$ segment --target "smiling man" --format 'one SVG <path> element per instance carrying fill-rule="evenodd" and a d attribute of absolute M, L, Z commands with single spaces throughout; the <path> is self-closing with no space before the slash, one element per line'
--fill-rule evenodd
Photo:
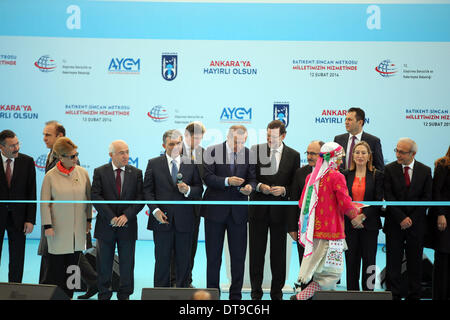
<path fill-rule="evenodd" d="M 0 133 L 0 144 L 2 164 L 0 167 L 0 198 L 3 200 L 36 200 L 36 178 L 34 162 L 33 158 L 19 152 L 20 148 L 20 143 L 15 133 L 10 130 L 5 130 Z M 36 203 L 0 203 L 0 259 L 1 257 L 3 241 L 5 230 L 7 231 L 9 248 L 9 265 L 8 282 L 12 282 L 21 283 L 23 274 L 25 251 L 26 234 L 32 233 L 34 224 L 35 224 L 36 210 Z"/>

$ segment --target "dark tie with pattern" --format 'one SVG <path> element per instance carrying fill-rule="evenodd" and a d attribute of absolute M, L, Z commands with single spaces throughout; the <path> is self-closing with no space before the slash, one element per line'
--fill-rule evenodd
<path fill-rule="evenodd" d="M 116 170 L 116 187 L 119 198 L 120 198 L 121 194 L 121 171 L 123 171 L 119 168 L 117 169 Z"/>
<path fill-rule="evenodd" d="M 172 162 L 172 179 L 174 183 L 175 185 L 177 181 L 177 177 L 178 171 L 177 165 L 175 160 L 170 161 Z"/>
<path fill-rule="evenodd" d="M 407 166 L 404 167 L 404 171 L 405 183 L 407 187 L 409 187 L 411 182 L 410 183 L 409 169 L 411 169 Z"/>
<path fill-rule="evenodd" d="M 347 168 L 350 168 L 352 161 L 352 157 L 353 149 L 355 145 L 356 136 L 352 136 L 352 141 L 349 152 L 348 159 L 348 163 Z"/>
<path fill-rule="evenodd" d="M 10 165 L 12 161 L 11 159 L 7 159 L 6 162 L 7 163 L 6 170 L 5 175 L 6 173 L 6 178 L 8 186 L 9 189 L 11 185 L 11 167 Z"/>

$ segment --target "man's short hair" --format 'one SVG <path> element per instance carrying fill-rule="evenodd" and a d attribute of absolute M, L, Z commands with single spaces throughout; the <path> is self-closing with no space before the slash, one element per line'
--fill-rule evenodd
<path fill-rule="evenodd" d="M 12 138 L 16 137 L 16 134 L 12 131 L 7 129 L 0 132 L 0 143 L 1 145 L 5 145 L 5 140 L 8 138 Z"/>
<path fill-rule="evenodd" d="M 273 120 L 268 124 L 267 129 L 274 129 L 279 128 L 279 132 L 281 136 L 282 135 L 286 133 L 286 127 L 284 123 L 282 121 L 278 120 Z"/>
<path fill-rule="evenodd" d="M 228 132 L 227 137 L 231 137 L 233 134 L 235 132 L 240 135 L 247 135 L 247 130 L 245 126 L 243 125 L 234 125 L 230 127 Z"/>
<path fill-rule="evenodd" d="M 169 136 L 172 139 L 178 139 L 180 136 L 183 139 L 181 132 L 175 129 L 171 129 L 171 130 L 166 131 L 163 136 L 163 144 L 166 144 L 166 140 Z"/>
<path fill-rule="evenodd" d="M 44 124 L 47 126 L 48 125 L 54 125 L 55 127 L 55 131 L 57 136 L 60 133 L 62 133 L 62 136 L 64 136 L 66 135 L 66 131 L 63 125 L 59 123 L 59 122 L 55 120 L 50 120 L 52 121 L 48 121 Z"/>
<path fill-rule="evenodd" d="M 202 123 L 198 121 L 195 121 L 190 123 L 186 126 L 185 131 L 188 132 L 192 137 L 194 134 L 198 134 L 200 133 L 203 135 L 206 131 L 206 129 Z"/>
<path fill-rule="evenodd" d="M 398 140 L 398 142 L 402 142 L 407 143 L 411 145 L 411 147 L 410 151 L 416 153 L 417 153 L 418 149 L 417 143 L 413 140 L 412 139 L 407 137 L 403 137 Z"/>
<path fill-rule="evenodd" d="M 310 144 L 314 143 L 318 143 L 320 147 L 320 148 L 326 143 L 320 140 L 314 140 L 310 142 Z"/>
<path fill-rule="evenodd" d="M 365 121 L 365 113 L 363 109 L 357 107 L 353 107 L 349 109 L 348 109 L 347 113 L 351 112 L 355 112 L 355 116 L 357 121 L 361 120 L 363 121 L 362 126 L 364 125 Z"/>

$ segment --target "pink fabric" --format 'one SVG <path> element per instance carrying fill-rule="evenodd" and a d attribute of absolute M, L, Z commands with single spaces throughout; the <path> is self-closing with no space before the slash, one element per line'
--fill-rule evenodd
<path fill-rule="evenodd" d="M 307 300 L 313 297 L 313 296 L 316 291 L 320 291 L 320 287 L 318 283 L 314 281 L 312 281 L 306 288 L 296 295 L 297 300 Z"/>

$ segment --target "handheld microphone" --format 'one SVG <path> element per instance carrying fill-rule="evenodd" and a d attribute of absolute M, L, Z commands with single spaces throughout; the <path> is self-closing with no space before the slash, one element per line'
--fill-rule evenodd
<path fill-rule="evenodd" d="M 177 173 L 176 180 L 177 178 L 177 184 L 180 183 L 182 183 L 183 177 L 182 173 L 178 172 L 180 173 Z"/>

